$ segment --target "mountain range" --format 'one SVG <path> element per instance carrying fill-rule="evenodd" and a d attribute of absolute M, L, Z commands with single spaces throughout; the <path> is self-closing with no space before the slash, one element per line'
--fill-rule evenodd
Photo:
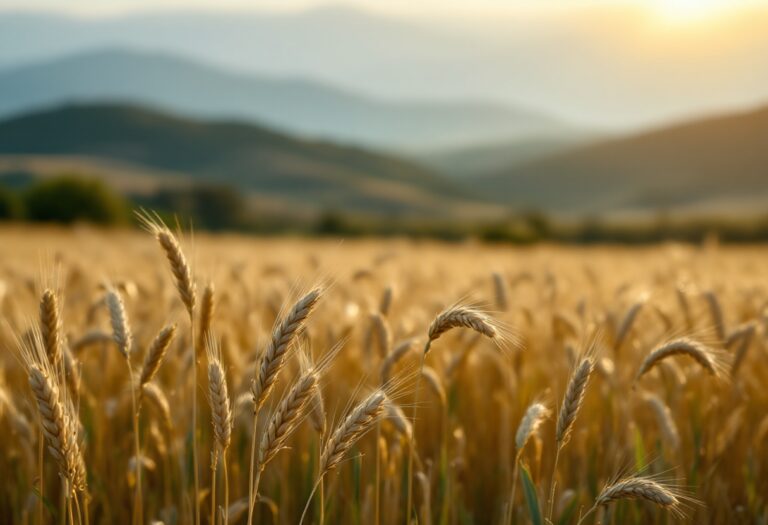
<path fill-rule="evenodd" d="M 0 121 L 0 171 L 5 164 L 7 174 L 29 171 L 50 172 L 57 164 L 98 176 L 122 175 L 141 180 L 143 185 L 158 177 L 165 183 L 212 182 L 232 186 L 247 195 L 278 200 L 300 213 L 333 209 L 361 214 L 439 217 L 481 216 L 499 212 L 500 207 L 421 166 L 395 157 L 326 142 L 296 139 L 258 126 L 230 121 L 205 122 L 167 114 L 156 110 L 126 105 L 68 105 Z M 116 185 L 135 190 L 129 180 L 111 180 Z"/>
<path fill-rule="evenodd" d="M 133 192 L 149 186 L 185 184 L 191 181 L 216 182 L 233 186 L 245 194 L 294 207 L 299 212 L 334 209 L 383 217 L 402 216 L 459 220 L 499 217 L 513 210 L 540 210 L 556 216 L 608 216 L 619 213 L 710 213 L 763 214 L 768 201 L 768 108 L 701 119 L 625 137 L 600 139 L 588 144 L 573 144 L 547 152 L 546 147 L 527 159 L 513 155 L 506 168 L 447 176 L 446 172 L 392 155 L 327 142 L 298 139 L 258 126 L 230 121 L 201 121 L 136 106 L 104 105 L 70 105 L 11 118 L 0 122 L 0 176 L 25 171 L 44 174 L 65 168 L 114 178 L 109 182 Z"/>
<path fill-rule="evenodd" d="M 621 212 L 661 210 L 680 213 L 715 212 L 723 213 L 764 214 L 768 203 L 768 106 L 753 110 L 699 119 L 620 138 L 614 138 L 559 152 L 475 178 L 473 188 L 483 188 L 486 195 L 504 195 L 507 203 L 512 206 L 582 214 L 601 214 Z"/>
<path fill-rule="evenodd" d="M 393 151 L 405 152 L 462 147 L 538 135 L 565 134 L 568 126 L 542 114 L 492 103 L 403 101 L 391 101 L 366 97 L 309 80 L 237 74 L 175 56 L 120 50 L 100 50 L 28 65 L 0 70 L 0 118 L 71 102 L 91 103 L 117 102 L 156 107 L 176 114 L 205 119 L 235 119 L 273 128 L 299 137 L 323 139 Z"/>

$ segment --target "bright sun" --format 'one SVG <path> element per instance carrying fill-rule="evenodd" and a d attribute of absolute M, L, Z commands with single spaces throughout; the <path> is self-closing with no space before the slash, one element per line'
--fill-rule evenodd
<path fill-rule="evenodd" d="M 673 21 L 692 21 L 710 17 L 716 15 L 732 6 L 734 2 L 727 0 L 660 0 L 660 7 L 666 16 Z"/>

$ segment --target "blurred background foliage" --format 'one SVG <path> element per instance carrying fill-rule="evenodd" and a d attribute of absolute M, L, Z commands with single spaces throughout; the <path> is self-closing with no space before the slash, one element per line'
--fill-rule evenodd
<path fill-rule="evenodd" d="M 0 221 L 20 221 L 69 224 L 81 222 L 107 226 L 137 226 L 131 210 L 141 207 L 153 209 L 172 222 L 179 221 L 207 231 L 236 231 L 263 234 L 292 234 L 312 236 L 382 237 L 403 236 L 458 241 L 473 238 L 493 243 L 531 244 L 540 242 L 641 244 L 668 241 L 700 243 L 712 238 L 727 242 L 760 242 L 768 240 L 768 214 L 750 219 L 733 219 L 715 216 L 674 220 L 661 212 L 652 220 L 617 222 L 589 216 L 571 220 L 554 219 L 545 213 L 534 210 L 511 213 L 500 219 L 485 221 L 478 220 L 461 222 L 390 217 L 369 217 L 330 209 L 308 218 L 253 212 L 241 193 L 226 185 L 203 183 L 188 186 L 164 187 L 148 194 L 120 195 L 101 180 L 76 173 L 63 174 L 39 179 L 19 177 L 12 184 L 6 179 L 0 186 Z"/>

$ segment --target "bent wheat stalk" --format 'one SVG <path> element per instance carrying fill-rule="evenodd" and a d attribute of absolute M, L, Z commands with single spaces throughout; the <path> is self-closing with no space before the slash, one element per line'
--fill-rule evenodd
<path fill-rule="evenodd" d="M 428 338 L 422 354 L 414 396 L 412 419 L 412 435 L 409 445 L 407 471 L 406 470 L 407 486 L 406 525 L 409 525 L 412 513 L 413 477 L 413 469 L 416 420 L 420 389 L 426 357 L 431 348 L 431 344 L 447 332 L 458 327 L 468 328 L 491 339 L 495 339 L 499 334 L 494 321 L 486 314 L 470 306 L 462 305 L 454 305 L 444 310 L 435 317 L 428 329 Z"/>
<path fill-rule="evenodd" d="M 597 498 L 594 504 L 579 520 L 579 525 L 599 507 L 608 505 L 616 501 L 628 499 L 642 499 L 674 512 L 679 509 L 680 501 L 674 491 L 658 482 L 646 477 L 634 476 L 618 481 L 604 488 Z"/>
<path fill-rule="evenodd" d="M 680 338 L 663 344 L 652 350 L 642 363 L 636 375 L 635 380 L 638 380 L 660 362 L 669 357 L 680 355 L 684 355 L 690 357 L 711 375 L 717 375 L 717 365 L 714 356 L 714 352 L 707 346 L 699 342 L 686 338 Z"/>

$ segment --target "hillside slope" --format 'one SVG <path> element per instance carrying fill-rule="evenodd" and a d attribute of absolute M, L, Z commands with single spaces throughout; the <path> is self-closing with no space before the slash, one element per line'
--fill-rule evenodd
<path fill-rule="evenodd" d="M 226 122 L 210 123 L 185 119 L 138 107 L 121 105 L 65 106 L 0 122 L 0 155 L 25 156 L 75 156 L 118 162 L 123 166 L 142 167 L 204 181 L 214 181 L 264 195 L 273 195 L 313 209 L 329 208 L 368 213 L 400 213 L 418 215 L 443 215 L 456 212 L 458 208 L 484 210 L 481 201 L 467 196 L 466 192 L 419 166 L 394 157 L 374 153 L 358 148 L 342 147 L 328 143 L 299 140 L 252 125 Z"/>
<path fill-rule="evenodd" d="M 738 211 L 739 207 L 768 204 L 768 107 L 758 110 L 698 120 L 633 136 L 601 142 L 509 168 L 479 179 L 477 188 L 484 188 L 487 195 L 501 195 L 504 202 L 552 211 L 596 213 L 621 210 L 677 210 L 688 209 Z"/>

